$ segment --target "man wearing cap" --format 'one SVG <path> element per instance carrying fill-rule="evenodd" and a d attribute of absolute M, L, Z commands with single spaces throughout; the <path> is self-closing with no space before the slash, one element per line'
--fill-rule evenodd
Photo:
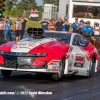
<path fill-rule="evenodd" d="M 4 32 L 5 37 L 5 41 L 7 41 L 7 37 L 9 36 L 9 37 L 12 42 L 12 38 L 10 30 L 12 29 L 12 23 L 9 18 L 8 16 L 5 22 L 5 34 Z"/>
<path fill-rule="evenodd" d="M 95 28 L 97 23 L 98 22 L 94 22 L 94 24 L 93 28 Z"/>
<path fill-rule="evenodd" d="M 55 20 L 53 18 L 49 24 L 49 27 L 48 27 L 50 31 L 56 31 Z"/>
<path fill-rule="evenodd" d="M 80 20 L 80 26 L 76 29 L 78 30 L 78 34 L 82 34 L 81 35 L 83 34 L 82 29 L 85 25 L 83 19 Z"/>
<path fill-rule="evenodd" d="M 72 25 L 72 31 L 74 32 L 78 32 L 77 28 L 81 25 L 78 23 L 78 18 L 76 16 L 75 21 Z"/>
<path fill-rule="evenodd" d="M 48 30 L 48 26 L 50 22 L 46 20 L 46 18 L 43 19 L 45 20 L 40 21 L 39 23 L 41 24 L 42 28 L 42 29 L 47 30 Z"/>
<path fill-rule="evenodd" d="M 86 24 L 87 25 L 82 28 L 83 34 L 83 36 L 87 37 L 87 39 L 91 40 L 91 36 L 93 35 L 93 29 L 94 31 L 93 27 L 90 26 L 90 22 L 88 21 L 87 20 Z"/>
<path fill-rule="evenodd" d="M 99 29 L 100 31 L 99 23 L 96 23 L 96 26 L 94 28 L 94 35 L 100 35 Z"/>

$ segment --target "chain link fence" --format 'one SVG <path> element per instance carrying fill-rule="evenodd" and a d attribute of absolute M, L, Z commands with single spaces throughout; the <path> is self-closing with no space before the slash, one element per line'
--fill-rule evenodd
<path fill-rule="evenodd" d="M 65 16 L 65 14 L 60 14 L 57 12 L 42 12 L 38 11 L 37 15 L 38 13 L 38 19 L 40 20 L 45 18 L 49 20 L 54 19 L 56 20 L 60 17 L 65 18 L 62 16 Z M 24 10 L 23 15 L 24 17 L 29 19 L 30 14 L 30 10 Z M 33 13 L 33 18 L 35 15 L 35 13 Z"/>

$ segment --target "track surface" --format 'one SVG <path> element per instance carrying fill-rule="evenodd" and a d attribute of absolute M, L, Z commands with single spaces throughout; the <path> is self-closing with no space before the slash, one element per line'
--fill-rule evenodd
<path fill-rule="evenodd" d="M 52 92 L 52 95 L 0 95 L 0 100 L 34 100 L 32 99 L 39 100 L 100 100 L 100 70 L 98 75 L 90 78 L 79 76 L 63 76 L 63 79 L 60 81 L 59 82 L 53 81 L 50 74 L 38 74 L 27 72 L 15 72 L 17 71 L 13 72 L 9 78 L 5 78 L 1 75 L 1 71 L 0 74 L 0 91 L 7 91 L 11 92 L 18 91 L 27 91 L 36 92 L 40 91 L 47 92 L 47 91 Z"/>

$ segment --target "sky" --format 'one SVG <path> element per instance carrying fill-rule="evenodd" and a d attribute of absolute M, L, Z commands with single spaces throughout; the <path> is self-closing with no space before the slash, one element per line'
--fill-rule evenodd
<path fill-rule="evenodd" d="M 37 4 L 39 5 L 43 5 L 43 4 L 42 0 L 36 0 Z"/>

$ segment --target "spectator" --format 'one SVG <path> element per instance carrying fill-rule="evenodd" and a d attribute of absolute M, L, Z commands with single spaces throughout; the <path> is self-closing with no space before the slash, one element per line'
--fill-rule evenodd
<path fill-rule="evenodd" d="M 22 18 L 22 29 L 21 36 L 21 40 L 23 37 L 25 32 L 26 22 L 28 22 L 28 19 L 27 19 L 23 17 Z"/>
<path fill-rule="evenodd" d="M 4 29 L 3 31 L 4 25 L 3 27 L 2 19 L 0 19 L 0 41 L 1 43 L 4 39 L 4 31 L 3 33 Z"/>
<path fill-rule="evenodd" d="M 83 34 L 82 29 L 85 25 L 83 19 L 80 20 L 80 26 L 76 29 L 78 30 L 78 34 L 82 34 L 81 35 Z"/>
<path fill-rule="evenodd" d="M 96 23 L 96 26 L 94 28 L 94 35 L 100 35 L 99 29 L 100 31 L 99 23 Z"/>
<path fill-rule="evenodd" d="M 56 31 L 55 20 L 53 18 L 49 24 L 49 27 L 48 27 L 50 31 Z"/>
<path fill-rule="evenodd" d="M 5 17 L 3 15 L 2 17 L 1 20 L 2 18 L 2 23 L 6 24 L 5 23 Z"/>
<path fill-rule="evenodd" d="M 94 24 L 93 28 L 95 28 L 97 23 L 98 22 L 94 22 Z"/>
<path fill-rule="evenodd" d="M 72 25 L 67 22 L 69 21 L 65 22 L 63 25 L 65 26 L 65 31 L 66 31 L 70 32 L 69 31 L 70 26 Z"/>
<path fill-rule="evenodd" d="M 56 31 L 62 31 L 62 28 L 64 21 L 65 20 L 60 17 L 56 23 L 55 22 L 56 27 Z"/>
<path fill-rule="evenodd" d="M 14 25 L 14 29 L 16 37 L 16 41 L 19 41 L 20 39 L 21 34 L 22 30 L 21 32 L 22 28 L 22 21 L 19 20 L 21 20 L 18 16 L 18 18 Z"/>
<path fill-rule="evenodd" d="M 39 22 L 42 26 L 42 29 L 47 30 L 48 30 L 48 26 L 50 22 L 46 20 L 46 18 L 43 19 L 45 20 L 43 20 Z"/>
<path fill-rule="evenodd" d="M 78 23 L 78 18 L 76 16 L 75 21 L 72 25 L 72 31 L 74 32 L 78 32 L 77 28 L 81 25 Z"/>
<path fill-rule="evenodd" d="M 38 12 L 38 10 L 36 8 L 34 12 L 36 15 Z"/>
<path fill-rule="evenodd" d="M 86 24 L 87 25 L 82 28 L 83 34 L 86 38 L 87 37 L 88 40 L 91 40 L 91 36 L 93 35 L 93 29 L 90 25 L 90 22 L 88 21 L 87 20 Z"/>
<path fill-rule="evenodd" d="M 4 32 L 5 36 L 5 41 L 7 41 L 7 37 L 9 36 L 9 37 L 12 42 L 12 38 L 10 30 L 12 29 L 12 23 L 9 18 L 8 16 L 5 22 L 5 34 Z"/>
<path fill-rule="evenodd" d="M 31 8 L 30 14 L 33 14 L 34 12 L 33 8 L 32 10 Z"/>

